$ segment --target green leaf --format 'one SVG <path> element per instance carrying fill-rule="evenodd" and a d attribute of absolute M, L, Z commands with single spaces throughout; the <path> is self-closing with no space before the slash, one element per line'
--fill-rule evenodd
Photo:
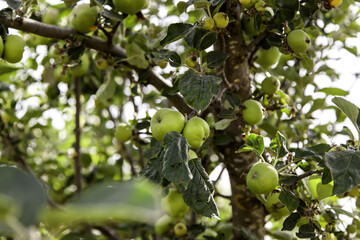
<path fill-rule="evenodd" d="M 295 235 L 299 238 L 312 238 L 316 236 L 314 230 L 315 232 L 315 230 L 312 224 L 305 224 L 301 226 L 300 225 L 299 232 Z"/>
<path fill-rule="evenodd" d="M 96 94 L 96 98 L 101 101 L 106 100 L 112 98 L 116 91 L 117 84 L 116 83 L 112 77 L 108 76 L 108 78 L 106 82 L 101 85 L 100 86 L 97 91 Z M 109 75 L 109 74 L 110 73 L 106 74 Z"/>
<path fill-rule="evenodd" d="M 301 218 L 300 214 L 296 212 L 291 214 L 284 220 L 283 224 L 283 228 L 280 230 L 285 231 L 292 231 L 295 227 L 298 222 Z"/>
<path fill-rule="evenodd" d="M 277 153 L 277 158 L 281 158 L 287 155 L 288 153 L 288 151 L 286 147 L 286 140 L 285 136 L 284 136 L 278 131 L 275 138 L 271 140 L 270 148 Z"/>
<path fill-rule="evenodd" d="M 351 218 L 356 219 L 360 219 L 358 218 L 360 217 L 355 214 L 345 210 L 341 208 L 335 207 L 330 208 L 332 209 L 336 212 L 334 213 L 341 214 L 342 214 Z"/>
<path fill-rule="evenodd" d="M 211 51 L 213 52 L 209 52 L 206 56 L 207 66 L 208 67 L 212 69 L 213 68 L 220 67 L 225 61 L 228 57 L 228 54 L 225 53 L 221 51 Z"/>
<path fill-rule="evenodd" d="M 327 144 L 320 144 L 310 147 L 306 147 L 302 149 L 296 149 L 295 154 L 295 158 L 299 159 L 302 158 L 313 158 L 317 161 L 319 161 L 323 160 L 325 153 L 329 151 L 331 148 L 331 146 Z"/>
<path fill-rule="evenodd" d="M 184 97 L 190 106 L 197 110 L 203 110 L 207 108 L 211 101 L 213 97 L 219 93 L 219 86 L 222 80 L 218 77 L 212 75 L 208 75 L 202 76 L 194 72 L 189 70 L 179 79 L 179 86 L 180 92 Z"/>
<path fill-rule="evenodd" d="M 326 94 L 328 97 L 328 95 L 339 96 L 346 96 L 350 93 L 349 92 L 339 88 L 323 88 L 319 90 L 318 91 L 318 92 L 322 92 Z"/>
<path fill-rule="evenodd" d="M 294 211 L 298 207 L 299 203 L 299 200 L 297 196 L 292 192 L 286 189 L 282 189 L 282 190 L 279 196 L 280 201 L 287 207 L 290 212 Z"/>
<path fill-rule="evenodd" d="M 5 0 L 10 8 L 14 9 L 15 10 L 19 9 L 21 4 L 21 0 Z"/>
<path fill-rule="evenodd" d="M 358 131 L 359 137 L 360 135 L 360 125 L 358 121 L 359 120 L 360 110 L 357 106 L 352 103 L 348 101 L 343 98 L 337 97 L 336 97 L 332 99 L 332 102 L 349 118 L 354 125 L 355 127 Z"/>
<path fill-rule="evenodd" d="M 17 168 L 13 167 L 5 166 L 0 166 L 0 174 L 1 178 L 0 185 L 0 193 L 12 199 L 19 207 L 20 212 L 19 215 L 19 221 L 25 226 L 36 225 L 38 220 L 39 213 L 42 211 L 46 204 L 46 194 L 44 188 L 38 180 L 32 175 Z"/>
<path fill-rule="evenodd" d="M 251 240 L 259 240 L 259 238 L 249 229 L 243 226 L 238 226 L 240 227 L 235 227 L 238 229 L 242 236 L 246 237 L 246 239 Z"/>
<path fill-rule="evenodd" d="M 146 69 L 149 65 L 149 64 L 145 57 L 145 51 L 139 47 L 136 43 L 130 43 L 126 45 L 127 61 L 132 65 L 142 69 Z"/>
<path fill-rule="evenodd" d="M 185 37 L 188 34 L 192 31 L 194 30 L 195 26 L 191 25 L 192 24 L 178 23 L 174 23 L 176 24 L 172 24 L 168 27 L 167 36 L 159 43 L 163 46 L 170 43 Z"/>
<path fill-rule="evenodd" d="M 242 145 L 238 151 L 239 152 L 243 152 L 252 151 L 256 152 L 260 157 L 263 152 L 264 152 L 265 147 L 264 140 L 263 136 L 252 133 L 246 138 L 244 145 Z"/>
<path fill-rule="evenodd" d="M 160 200 L 158 192 L 159 188 L 148 181 L 137 180 L 129 182 L 105 182 L 92 186 L 87 189 L 77 198 L 60 209 L 47 209 L 43 215 L 43 221 L 47 224 L 58 226 L 65 224 L 71 224 L 75 222 L 98 223 L 103 223 L 111 221 L 131 221 L 149 223 L 154 223 L 161 213 L 159 205 Z"/>
<path fill-rule="evenodd" d="M 330 169 L 334 183 L 333 194 L 342 194 L 349 191 L 355 187 L 360 183 L 360 151 L 354 151 L 347 150 L 340 152 L 329 152 L 325 154 L 325 162 L 326 166 Z"/>
<path fill-rule="evenodd" d="M 188 159 L 188 144 L 186 138 L 179 133 L 172 131 L 165 135 L 163 142 L 165 148 L 164 149 L 163 164 L 163 168 L 162 172 L 165 178 L 170 181 L 179 186 L 180 185 L 186 189 L 193 176 L 189 168 Z"/>
<path fill-rule="evenodd" d="M 217 39 L 217 36 L 215 32 L 207 30 L 203 28 L 195 28 L 194 31 L 190 32 L 184 39 L 189 46 L 195 48 L 202 50 L 204 50 L 206 49 L 215 43 Z"/>
<path fill-rule="evenodd" d="M 204 216 L 211 218 L 215 218 L 220 219 L 219 211 L 218 210 L 216 204 L 212 195 L 214 191 L 214 187 L 208 175 L 203 167 L 202 167 L 200 159 L 193 159 L 189 161 L 189 165 L 193 178 L 189 182 L 187 189 L 185 189 L 182 185 L 178 186 L 180 191 L 182 192 L 185 203 L 195 212 Z"/>
<path fill-rule="evenodd" d="M 225 130 L 231 123 L 232 122 L 237 119 L 223 119 L 219 121 L 214 124 L 214 128 L 217 130 Z"/>
<path fill-rule="evenodd" d="M 150 159 L 144 168 L 140 173 L 140 175 L 144 176 L 146 178 L 151 180 L 156 183 L 160 184 L 162 181 L 164 177 L 162 173 L 163 164 L 163 160 L 162 155 L 161 157 L 153 159 Z"/>
<path fill-rule="evenodd" d="M 20 70 L 20 67 L 16 67 L 16 64 L 15 66 L 13 65 L 8 64 L 0 61 L 0 75 L 2 75 L 8 73 L 14 72 L 18 70 L 19 68 Z"/>

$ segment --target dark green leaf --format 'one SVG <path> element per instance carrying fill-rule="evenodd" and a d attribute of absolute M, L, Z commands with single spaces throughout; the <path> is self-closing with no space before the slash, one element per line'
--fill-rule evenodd
<path fill-rule="evenodd" d="M 240 105 L 241 101 L 238 95 L 234 93 L 226 93 L 225 96 L 226 100 L 230 103 L 230 105 L 234 108 Z"/>
<path fill-rule="evenodd" d="M 189 165 L 193 178 L 189 182 L 187 189 L 184 188 L 183 185 L 178 186 L 180 191 L 182 192 L 185 203 L 195 212 L 204 216 L 211 218 L 219 218 L 220 216 L 216 204 L 212 195 L 214 191 L 214 187 L 211 180 L 210 180 L 208 175 L 204 169 L 201 164 L 201 160 L 197 159 L 193 159 L 189 161 Z"/>
<path fill-rule="evenodd" d="M 280 201 L 287 207 L 290 212 L 294 211 L 298 207 L 299 203 L 299 200 L 297 196 L 292 192 L 286 189 L 282 189 L 282 190 L 279 196 Z"/>
<path fill-rule="evenodd" d="M 19 9 L 19 8 L 21 4 L 21 0 L 5 0 L 10 8 L 14 9 L 15 10 Z"/>
<path fill-rule="evenodd" d="M 264 140 L 263 136 L 252 133 L 246 138 L 246 140 L 243 146 L 242 145 L 238 151 L 238 152 L 253 151 L 260 155 L 264 152 L 265 147 Z"/>
<path fill-rule="evenodd" d="M 237 228 L 241 234 L 243 236 L 247 238 L 245 239 L 252 240 L 259 240 L 259 238 L 249 229 L 245 227 L 241 226 L 237 227 Z"/>
<path fill-rule="evenodd" d="M 181 58 L 176 52 L 172 51 L 168 54 L 168 56 L 170 65 L 173 67 L 180 67 L 181 65 Z"/>
<path fill-rule="evenodd" d="M 277 153 L 277 157 L 280 158 L 281 158 L 287 155 L 288 153 L 288 151 L 286 147 L 286 138 L 279 132 L 277 132 L 276 137 L 271 141 L 270 148 Z"/>
<path fill-rule="evenodd" d="M 156 183 L 160 184 L 162 181 L 164 177 L 162 173 L 163 163 L 163 158 L 161 157 L 153 159 L 152 159 L 148 161 L 148 162 L 144 168 L 140 173 L 140 175 L 144 176 L 146 178 L 151 180 Z"/>
<path fill-rule="evenodd" d="M 354 125 L 358 131 L 358 132 L 360 136 L 360 124 L 357 123 L 360 114 L 360 110 L 357 106 L 352 103 L 348 101 L 343 98 L 337 97 L 336 97 L 332 99 L 332 102 L 341 110 L 345 113 L 345 114 L 351 121 Z"/>
<path fill-rule="evenodd" d="M 163 46 L 170 43 L 185 37 L 188 34 L 192 31 L 194 30 L 195 26 L 191 25 L 192 24 L 178 23 L 174 23 L 176 24 L 172 24 L 168 27 L 167 36 L 159 43 Z"/>
<path fill-rule="evenodd" d="M 325 162 L 326 166 L 330 169 L 334 183 L 333 194 L 342 194 L 349 191 L 355 187 L 360 183 L 360 151 L 354 151 L 346 150 L 341 152 L 330 152 L 326 153 L 325 158 Z"/>
<path fill-rule="evenodd" d="M 314 230 L 315 232 L 315 230 L 312 224 L 305 224 L 301 226 L 300 225 L 299 231 L 300 232 L 296 233 L 296 236 L 300 238 L 312 238 L 316 236 Z"/>
<path fill-rule="evenodd" d="M 288 175 L 284 176 L 280 175 L 280 177 L 279 181 L 282 185 L 283 184 L 287 186 L 290 186 L 296 183 L 298 179 L 297 175 L 293 175 L 289 176 Z"/>
<path fill-rule="evenodd" d="M 191 179 L 193 179 L 193 176 L 189 168 L 188 161 L 188 146 L 186 138 L 179 133 L 173 131 L 166 134 L 163 141 L 164 146 L 163 167 L 162 173 L 166 179 L 170 181 L 179 186 L 184 186 L 182 187 L 186 189 Z"/>
<path fill-rule="evenodd" d="M 196 28 L 188 34 L 184 39 L 189 46 L 193 48 L 197 48 L 201 50 L 204 50 L 209 47 L 216 42 L 216 33 L 214 37 L 214 32 L 207 30 L 203 28 Z"/>
<path fill-rule="evenodd" d="M 324 154 L 330 150 L 331 148 L 331 146 L 327 144 L 320 144 L 310 147 L 306 147 L 302 149 L 296 149 L 295 154 L 295 158 L 299 159 L 302 158 L 313 158 L 317 161 L 319 161 L 323 160 Z"/>
<path fill-rule="evenodd" d="M 284 220 L 283 224 L 283 228 L 280 230 L 285 231 L 292 231 L 295 227 L 298 222 L 301 218 L 300 214 L 296 212 L 291 214 Z"/>
<path fill-rule="evenodd" d="M 220 67 L 225 61 L 227 59 L 228 55 L 225 53 L 221 51 L 213 51 L 211 52 L 210 52 L 206 55 L 207 67 L 212 68 Z"/>
<path fill-rule="evenodd" d="M 207 108 L 211 101 L 213 97 L 219 93 L 219 86 L 222 80 L 218 77 L 212 75 L 208 75 L 202 76 L 194 72 L 189 70 L 179 79 L 180 89 L 181 94 L 183 95 L 187 102 L 192 107 L 197 110 L 203 110 Z"/>
<path fill-rule="evenodd" d="M 161 143 L 154 138 L 153 137 L 150 144 L 150 148 L 145 151 L 144 153 L 144 157 L 148 159 L 156 158 L 161 151 L 162 149 Z"/>

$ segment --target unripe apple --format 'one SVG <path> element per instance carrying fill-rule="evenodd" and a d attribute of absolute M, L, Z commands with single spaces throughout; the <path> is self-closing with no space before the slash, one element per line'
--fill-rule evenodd
<path fill-rule="evenodd" d="M 180 218 L 182 217 L 188 212 L 189 208 L 185 203 L 184 201 L 181 193 L 175 189 L 170 189 L 168 195 L 162 199 L 161 200 L 161 206 L 164 211 L 171 216 L 175 218 Z"/>
<path fill-rule="evenodd" d="M 271 193 L 267 195 L 266 200 L 265 207 L 270 214 L 276 218 L 281 218 L 281 217 L 289 215 L 290 213 L 286 206 L 282 204 L 282 203 L 279 198 L 280 192 L 271 192 Z"/>
<path fill-rule="evenodd" d="M 327 184 L 322 184 L 322 177 L 319 175 L 311 175 L 309 179 L 307 185 L 310 192 L 313 197 L 319 201 L 328 197 L 332 196 L 333 186 L 333 181 Z"/>
<path fill-rule="evenodd" d="M 197 117 L 192 117 L 186 124 L 183 131 L 183 136 L 186 137 L 189 144 L 192 148 L 197 148 L 201 147 L 210 134 L 210 130 L 209 126 L 207 122 L 201 118 Z"/>
<path fill-rule="evenodd" d="M 175 235 L 179 237 L 184 236 L 187 232 L 187 228 L 185 224 L 181 223 L 177 223 L 174 227 L 174 231 Z"/>
<path fill-rule="evenodd" d="M 124 142 L 129 141 L 132 135 L 132 131 L 131 126 L 125 123 L 120 123 L 117 128 L 115 133 L 115 137 L 118 142 Z"/>
<path fill-rule="evenodd" d="M 214 20 L 210 17 L 206 17 L 204 22 L 204 26 L 203 27 L 207 30 L 212 30 L 214 28 L 215 24 Z"/>
<path fill-rule="evenodd" d="M 346 231 L 347 229 L 347 232 L 351 234 L 356 233 L 357 229 L 357 226 L 354 224 L 350 224 L 352 225 L 348 225 Z"/>
<path fill-rule="evenodd" d="M 96 7 L 92 7 L 91 8 L 89 4 L 79 4 L 74 7 L 71 14 L 71 23 L 74 29 L 82 33 L 87 33 L 91 31 L 91 29 L 96 23 L 98 15 L 98 12 Z"/>
<path fill-rule="evenodd" d="M 328 0 L 329 4 L 333 7 L 337 7 L 342 4 L 342 1 L 344 0 Z"/>
<path fill-rule="evenodd" d="M 267 194 L 271 192 L 275 189 L 278 184 L 278 174 L 276 170 L 271 164 L 264 162 L 260 162 L 255 164 L 251 167 L 251 168 L 246 178 L 246 183 L 250 191 L 256 194 Z"/>
<path fill-rule="evenodd" d="M 261 84 L 261 88 L 263 92 L 269 95 L 272 95 L 278 91 L 280 86 L 280 80 L 275 77 L 271 76 L 264 79 Z"/>
<path fill-rule="evenodd" d="M 213 18 L 218 29 L 219 28 L 226 28 L 229 22 L 229 18 L 227 14 L 222 12 L 220 12 L 216 13 L 213 17 Z"/>
<path fill-rule="evenodd" d="M 46 9 L 42 18 L 42 22 L 47 24 L 56 25 L 58 23 L 59 15 L 59 10 L 55 8 L 51 7 L 46 8 Z"/>
<path fill-rule="evenodd" d="M 194 57 L 188 57 L 186 60 L 186 65 L 190 68 L 194 68 L 196 65 L 196 58 Z"/>
<path fill-rule="evenodd" d="M 102 58 L 100 60 L 99 58 L 96 62 L 96 65 L 99 70 L 105 70 L 107 68 L 108 64 L 106 60 Z"/>
<path fill-rule="evenodd" d="M 189 160 L 198 158 L 198 157 L 195 151 L 194 151 L 190 149 L 188 153 L 188 158 Z"/>
<path fill-rule="evenodd" d="M 179 112 L 168 108 L 164 108 L 157 111 L 151 120 L 150 126 L 151 128 L 152 133 L 155 139 L 161 142 L 163 141 L 163 139 L 168 132 L 173 131 L 180 133 L 181 133 L 184 127 L 185 123 L 185 119 L 183 115 Z"/>
<path fill-rule="evenodd" d="M 263 24 L 260 25 L 260 29 L 258 30 L 256 30 L 254 25 L 255 19 L 256 18 L 252 17 L 243 16 L 241 23 L 242 23 L 242 27 L 247 34 L 251 36 L 256 36 L 258 35 L 266 29 L 265 25 Z"/>
<path fill-rule="evenodd" d="M 70 71 L 73 76 L 77 77 L 81 77 L 83 76 L 89 71 L 90 63 L 89 56 L 88 58 L 87 54 L 83 54 L 80 59 L 80 63 L 77 65 L 70 68 Z"/>
<path fill-rule="evenodd" d="M 23 38 L 19 36 L 15 35 L 8 35 L 5 40 L 4 48 L 3 57 L 7 62 L 12 63 L 16 63 L 20 61 L 21 61 L 23 55 L 25 44 L 25 42 Z"/>
<path fill-rule="evenodd" d="M 123 13 L 127 13 L 128 14 L 133 15 L 140 11 L 140 10 L 144 8 L 147 2 L 146 0 L 135 0 L 137 1 L 131 0 L 113 0 L 113 2 L 115 6 L 117 11 L 119 11 Z"/>
<path fill-rule="evenodd" d="M 311 42 L 310 38 L 306 32 L 300 29 L 297 29 L 290 32 L 287 38 L 287 42 L 290 48 L 296 53 L 303 52 L 305 51 L 311 46 Z"/>
<path fill-rule="evenodd" d="M 250 125 L 254 125 L 260 122 L 263 118 L 263 109 L 261 103 L 255 100 L 248 100 L 243 103 L 243 104 L 245 108 L 246 109 L 242 110 L 242 115 L 245 122 Z"/>
<path fill-rule="evenodd" d="M 168 61 L 165 59 L 158 61 L 157 64 L 160 68 L 165 69 L 167 67 Z"/>
<path fill-rule="evenodd" d="M 0 58 L 1 58 L 3 54 L 4 46 L 3 41 L 1 35 L 0 38 Z"/>
<path fill-rule="evenodd" d="M 242 5 L 246 5 L 250 4 L 252 0 L 239 0 L 239 1 Z"/>
<path fill-rule="evenodd" d="M 265 1 L 261 0 L 259 2 L 258 0 L 255 4 L 255 8 L 258 12 L 262 12 L 266 10 L 267 5 Z"/>
<path fill-rule="evenodd" d="M 259 65 L 266 69 L 276 64 L 278 61 L 281 55 L 281 54 L 278 48 L 274 46 L 268 49 L 260 49 L 256 55 L 257 56 L 256 61 Z"/>
<path fill-rule="evenodd" d="M 164 216 L 157 220 L 154 227 L 155 227 L 155 231 L 157 235 L 161 236 L 163 235 L 170 230 L 173 223 L 174 223 L 174 219 L 171 217 L 167 215 L 164 215 Z"/>

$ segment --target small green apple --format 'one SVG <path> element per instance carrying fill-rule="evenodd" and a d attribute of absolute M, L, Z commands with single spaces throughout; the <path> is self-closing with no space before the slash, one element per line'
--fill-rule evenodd
<path fill-rule="evenodd" d="M 328 197 L 332 196 L 333 186 L 333 181 L 327 184 L 322 184 L 322 177 L 319 175 L 311 175 L 307 183 L 308 188 L 312 196 L 319 201 Z"/>
<path fill-rule="evenodd" d="M 255 61 L 257 63 L 261 66 L 266 69 L 274 65 L 279 61 L 281 54 L 278 48 L 273 46 L 274 47 L 272 47 L 268 49 L 262 49 L 257 52 L 256 57 L 257 57 Z"/>
<path fill-rule="evenodd" d="M 70 68 L 70 72 L 73 76 L 77 77 L 81 77 L 83 76 L 89 71 L 90 63 L 89 56 L 88 58 L 87 54 L 83 54 L 80 59 L 80 63 L 75 66 Z"/>
<path fill-rule="evenodd" d="M 155 139 L 161 142 L 163 141 L 163 139 L 168 132 L 173 131 L 180 133 L 181 133 L 184 127 L 185 123 L 185 119 L 183 115 L 179 112 L 168 108 L 164 108 L 157 111 L 151 120 L 150 125 L 152 133 Z"/>
<path fill-rule="evenodd" d="M 132 131 L 131 126 L 125 123 L 120 123 L 117 128 L 115 133 L 115 137 L 118 142 L 124 142 L 129 141 L 132 135 Z"/>
<path fill-rule="evenodd" d="M 274 191 L 267 195 L 266 200 L 265 207 L 270 214 L 276 218 L 281 218 L 281 217 L 289 215 L 290 213 L 286 206 L 282 204 L 282 203 L 279 198 L 280 192 L 274 192 Z"/>
<path fill-rule="evenodd" d="M 261 84 L 261 88 L 263 92 L 269 95 L 272 95 L 278 91 L 280 86 L 280 80 L 275 77 L 271 76 L 264 79 Z"/>
<path fill-rule="evenodd" d="M 4 46 L 3 41 L 1 35 L 0 38 L 0 58 L 1 58 L 3 54 Z"/>
<path fill-rule="evenodd" d="M 188 158 L 189 160 L 198 158 L 198 157 L 195 151 L 194 151 L 190 149 L 188 153 Z"/>
<path fill-rule="evenodd" d="M 265 25 L 263 24 L 260 25 L 260 29 L 258 30 L 255 29 L 255 19 L 256 18 L 252 17 L 243 16 L 242 21 L 241 20 L 242 27 L 247 34 L 251 36 L 257 36 L 266 29 Z"/>
<path fill-rule="evenodd" d="M 353 234 L 354 232 L 355 234 L 357 230 L 357 226 L 354 224 L 350 224 L 352 225 L 348 225 L 346 229 L 348 233 Z"/>
<path fill-rule="evenodd" d="M 25 42 L 23 38 L 19 36 L 15 35 L 8 35 L 5 40 L 4 47 L 3 57 L 7 62 L 12 63 L 16 63 L 20 61 L 21 61 L 23 55 L 25 44 Z"/>
<path fill-rule="evenodd" d="M 181 193 L 175 189 L 170 189 L 168 195 L 165 197 L 161 199 L 161 206 L 164 211 L 171 216 L 175 218 L 180 218 L 182 217 L 188 212 L 189 208 L 185 203 L 184 201 Z"/>
<path fill-rule="evenodd" d="M 196 59 L 195 57 L 187 57 L 186 61 L 186 65 L 191 68 L 194 68 L 196 65 L 197 64 Z"/>
<path fill-rule="evenodd" d="M 59 15 L 59 10 L 53 7 L 47 7 L 42 18 L 42 22 L 47 24 L 56 25 L 58 23 Z"/>
<path fill-rule="evenodd" d="M 215 24 L 214 20 L 210 17 L 206 17 L 204 23 L 203 27 L 207 30 L 212 30 L 214 28 Z"/>
<path fill-rule="evenodd" d="M 239 2 L 243 5 L 247 5 L 251 3 L 253 1 L 251 0 L 239 0 Z"/>
<path fill-rule="evenodd" d="M 161 69 L 165 69 L 167 67 L 168 61 L 169 60 L 164 59 L 159 61 L 158 60 L 157 64 Z"/>
<path fill-rule="evenodd" d="M 254 125 L 260 122 L 263 118 L 263 109 L 261 103 L 255 100 L 248 100 L 243 103 L 243 104 L 245 108 L 242 111 L 242 115 L 245 122 L 250 125 Z"/>
<path fill-rule="evenodd" d="M 87 33 L 91 31 L 91 29 L 96 23 L 98 15 L 98 11 L 96 7 L 92 7 L 91 8 L 89 4 L 79 4 L 74 7 L 71 13 L 71 23 L 74 29 L 81 33 Z"/>
<path fill-rule="evenodd" d="M 307 50 L 311 45 L 311 41 L 309 35 L 304 31 L 300 29 L 297 29 L 290 32 L 287 38 L 287 42 L 290 48 L 296 53 L 303 52 Z"/>
<path fill-rule="evenodd" d="M 183 136 L 186 137 L 189 144 L 192 148 L 197 148 L 201 147 L 210 134 L 210 130 L 209 126 L 207 122 L 201 118 L 197 117 L 192 117 L 186 124 L 183 131 Z"/>
<path fill-rule="evenodd" d="M 258 12 L 262 12 L 266 10 L 267 5 L 265 1 L 261 0 L 257 1 L 255 4 L 255 8 Z"/>
<path fill-rule="evenodd" d="M 172 225 L 173 225 L 174 221 L 175 220 L 171 217 L 167 215 L 165 215 L 163 216 L 157 220 L 154 227 L 155 227 L 155 233 L 160 236 L 164 235 L 164 234 L 170 230 Z"/>
<path fill-rule="evenodd" d="M 100 60 L 99 58 L 96 62 L 96 65 L 99 70 L 105 70 L 108 66 L 108 64 L 106 60 L 102 58 Z"/>
<path fill-rule="evenodd" d="M 147 2 L 146 0 L 135 0 L 137 1 L 131 0 L 113 0 L 113 2 L 116 8 L 119 12 L 126 13 L 132 15 L 136 14 L 138 12 L 146 6 Z"/>
<path fill-rule="evenodd" d="M 187 232 L 187 228 L 185 224 L 180 222 L 181 223 L 177 223 L 174 227 L 174 231 L 175 235 L 179 237 L 184 236 Z"/>
<path fill-rule="evenodd" d="M 220 12 L 216 13 L 213 17 L 213 18 L 218 29 L 219 28 L 226 28 L 229 22 L 229 18 L 227 14 L 222 12 Z"/>
<path fill-rule="evenodd" d="M 267 194 L 271 192 L 275 189 L 278 184 L 278 174 L 276 170 L 271 164 L 264 162 L 260 162 L 255 164 L 251 167 L 251 168 L 246 178 L 246 183 L 250 191 L 256 194 Z"/>

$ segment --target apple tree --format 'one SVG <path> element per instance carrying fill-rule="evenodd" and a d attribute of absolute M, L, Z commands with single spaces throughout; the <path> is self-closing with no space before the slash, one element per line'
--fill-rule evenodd
<path fill-rule="evenodd" d="M 358 186 L 360 182 L 360 108 L 346 99 L 347 89 L 325 86 L 318 80 L 325 79 L 335 82 L 342 75 L 329 64 L 333 57 L 332 52 L 344 50 L 357 57 L 357 49 L 351 42 L 360 30 L 358 0 L 92 0 L 86 3 L 75 0 L 64 0 L 57 4 L 45 1 L 4 0 L 0 15 L 0 239 L 262 239 L 347 239 L 360 237 L 360 198 Z M 339 128 L 346 120 L 351 126 Z M 319 117 L 323 112 L 332 117 Z"/>

